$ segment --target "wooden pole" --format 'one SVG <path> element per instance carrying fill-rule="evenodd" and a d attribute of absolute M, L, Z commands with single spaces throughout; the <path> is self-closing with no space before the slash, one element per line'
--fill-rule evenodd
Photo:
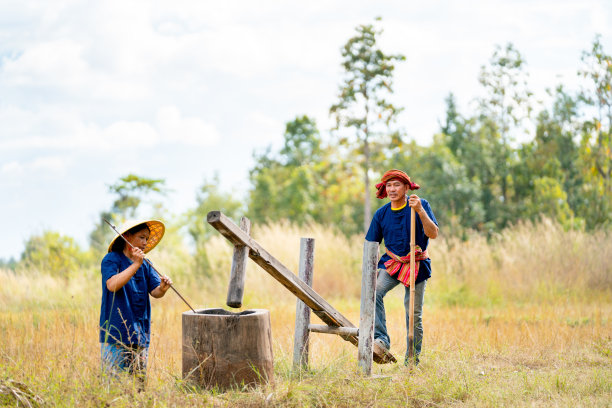
<path fill-rule="evenodd" d="M 372 371 L 373 353 L 372 349 L 374 337 L 375 311 L 376 275 L 379 245 L 377 242 L 365 241 L 364 245 L 362 267 L 361 301 L 360 312 L 360 324 L 358 336 L 358 364 L 362 369 L 366 376 L 370 376 Z"/>
<path fill-rule="evenodd" d="M 229 307 L 236 308 L 240 308 L 242 304 L 246 271 L 246 266 L 248 257 L 249 249 L 246 245 L 240 245 L 236 244 L 234 248 L 230 279 L 226 303 Z M 249 219 L 243 216 L 240 221 L 240 227 L 248 236 L 250 233 L 251 224 Z"/>
<path fill-rule="evenodd" d="M 303 301 L 298 298 L 296 304 L 296 318 L 295 325 L 294 346 L 293 365 L 294 369 L 303 368 L 307 368 L 309 357 L 309 330 L 311 310 Z M 312 286 L 314 265 L 314 238 L 301 238 L 300 247 L 299 270 L 299 278 L 310 287 Z"/>
<path fill-rule="evenodd" d="M 308 329 L 311 333 L 312 332 L 327 334 L 332 334 L 344 336 L 358 336 L 359 332 L 358 328 L 341 327 L 324 325 L 309 324 Z"/>
<path fill-rule="evenodd" d="M 414 313 L 415 291 L 415 240 L 415 210 L 411 206 L 410 235 L 410 289 L 409 312 L 408 357 L 412 363 L 414 360 Z"/>

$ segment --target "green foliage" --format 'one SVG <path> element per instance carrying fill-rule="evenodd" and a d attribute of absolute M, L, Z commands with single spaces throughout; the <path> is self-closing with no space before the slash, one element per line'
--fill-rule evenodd
<path fill-rule="evenodd" d="M 141 203 L 144 196 L 153 193 L 158 193 L 164 195 L 167 190 L 164 188 L 165 180 L 161 179 L 153 179 L 142 177 L 133 174 L 129 174 L 120 178 L 116 183 L 109 186 L 109 192 L 118 195 L 112 206 L 112 213 L 121 215 L 125 218 L 132 218 L 136 216 L 136 211 Z"/>
<path fill-rule="evenodd" d="M 330 108 L 330 112 L 336 121 L 336 129 L 353 128 L 355 137 L 340 135 L 339 144 L 349 150 L 351 159 L 359 162 L 363 169 L 365 193 L 364 198 L 364 229 L 367 230 L 371 217 L 370 190 L 369 171 L 380 163 L 394 135 L 397 139 L 398 132 L 390 131 L 390 125 L 395 122 L 398 114 L 402 109 L 395 106 L 387 99 L 393 92 L 393 74 L 396 61 L 402 61 L 406 58 L 401 54 L 394 55 L 386 54 L 379 48 L 377 41 L 383 29 L 377 29 L 372 25 L 360 25 L 356 28 L 357 34 L 348 40 L 342 50 L 342 63 L 345 73 L 339 94 L 339 101 Z"/>
<path fill-rule="evenodd" d="M 222 192 L 219 188 L 220 182 L 218 174 L 215 174 L 212 181 L 204 180 L 196 196 L 196 208 L 187 213 L 187 222 L 189 235 L 195 242 L 206 241 L 213 233 L 214 229 L 207 223 L 207 215 L 210 211 L 219 210 L 235 221 L 239 220 L 240 213 L 243 212 L 244 208 L 242 201 L 236 199 L 229 193 Z"/>
<path fill-rule="evenodd" d="M 478 80 L 487 92 L 485 97 L 479 99 L 480 108 L 483 114 L 498 124 L 501 139 L 504 145 L 513 140 L 511 133 L 513 127 L 520 125 L 531 113 L 530 99 L 532 94 L 527 88 L 527 73 L 524 72 L 525 62 L 522 56 L 511 42 L 504 47 L 497 45 L 488 66 L 482 65 Z"/>
<path fill-rule="evenodd" d="M 188 227 L 188 232 L 190 236 L 195 244 L 195 257 L 196 267 L 200 270 L 209 271 L 209 263 L 205 248 L 205 244 L 216 231 L 207 223 L 207 215 L 210 211 L 219 210 L 238 223 L 240 214 L 244 211 L 244 207 L 243 202 L 232 197 L 231 194 L 222 192 L 219 188 L 220 183 L 218 175 L 215 175 L 211 181 L 205 179 L 197 194 L 196 199 L 197 207 L 187 212 L 185 216 L 185 222 Z"/>
<path fill-rule="evenodd" d="M 548 217 L 557 220 L 565 225 L 569 225 L 573 214 L 567 202 L 567 195 L 557 178 L 545 177 L 539 177 L 534 180 L 534 198 L 527 209 L 527 215 L 532 219 L 543 217 Z"/>
<path fill-rule="evenodd" d="M 5 269 L 14 270 L 16 267 L 18 263 L 12 256 L 11 258 L 7 259 L 0 258 L 0 269 Z"/>
<path fill-rule="evenodd" d="M 268 222 L 286 219 L 300 225 L 313 221 L 320 223 L 337 225 L 345 234 L 359 233 L 360 214 L 363 207 L 360 198 L 364 193 L 360 166 L 342 157 L 336 148 L 322 145 L 321 137 L 314 120 L 306 116 L 301 116 L 286 124 L 283 148 L 277 153 L 268 148 L 263 154 L 255 157 L 256 164 L 249 174 L 252 187 L 249 193 L 249 217 L 255 222 Z"/>
<path fill-rule="evenodd" d="M 609 131 L 611 122 L 612 92 L 610 85 L 612 74 L 612 59 L 604 53 L 597 37 L 590 52 L 585 52 L 583 58 L 586 68 L 580 74 L 591 81 L 590 91 L 583 90 L 578 96 L 572 96 L 560 84 L 551 95 L 555 97 L 552 106 L 539 112 L 535 122 L 535 138 L 517 144 L 517 136 L 527 134 L 523 123 L 531 117 L 532 96 L 526 85 L 525 63 L 520 53 L 510 43 L 503 48 L 498 46 L 487 66 L 482 67 L 479 79 L 486 92 L 479 100 L 479 110 L 474 116 L 460 115 L 452 93 L 447 99 L 446 119 L 441 128 L 442 136 L 434 141 L 436 159 L 429 157 L 429 161 L 438 162 L 439 169 L 456 163 L 477 191 L 471 193 L 470 205 L 476 202 L 477 212 L 460 218 L 454 203 L 449 213 L 460 220 L 461 228 L 475 228 L 492 233 L 522 218 L 552 217 L 567 227 L 579 227 L 585 223 L 591 228 L 609 223 L 612 218 L 612 199 L 610 177 L 611 164 Z M 440 197 L 443 201 L 434 202 L 434 210 L 442 211 L 440 220 L 452 220 L 445 213 L 453 199 Z M 595 108 L 596 117 L 583 122 L 580 103 Z M 427 183 L 436 178 L 436 170 L 427 172 Z M 441 143 L 448 147 L 448 152 L 435 146 Z M 414 166 L 411 174 L 419 174 Z M 578 143 L 578 135 L 582 135 L 582 141 Z"/>
<path fill-rule="evenodd" d="M 131 218 L 135 218 L 138 210 L 144 198 L 152 194 L 165 195 L 167 191 L 164 185 L 165 181 L 162 179 L 152 179 L 139 176 L 132 174 L 122 177 L 115 183 L 109 186 L 109 192 L 117 196 L 109 211 L 101 211 L 99 222 L 90 234 L 90 243 L 92 250 L 96 253 L 101 253 L 106 252 L 108 244 L 115 234 L 104 221 L 104 219 L 108 220 L 113 223 L 119 223 Z M 153 202 L 150 206 L 153 208 L 160 208 L 161 204 Z"/>
<path fill-rule="evenodd" d="M 80 249 L 73 238 L 65 236 L 53 231 L 45 231 L 41 234 L 32 236 L 26 241 L 24 251 L 21 257 L 20 264 L 26 269 L 32 270 L 58 277 L 68 278 L 70 274 L 82 269 L 89 261 L 88 254 Z"/>
<path fill-rule="evenodd" d="M 479 99 L 480 113 L 476 120 L 478 131 L 481 135 L 480 142 L 485 143 L 483 147 L 491 161 L 481 163 L 488 167 L 487 175 L 481 180 L 487 203 L 487 221 L 495 223 L 498 228 L 505 226 L 518 215 L 517 206 L 518 198 L 513 189 L 514 171 L 520 164 L 513 146 L 517 135 L 526 131 L 520 126 L 531 113 L 531 93 L 527 88 L 526 79 L 527 75 L 524 71 L 525 63 L 520 52 L 509 42 L 504 48 L 497 46 L 489 62 L 489 66 L 482 66 L 479 81 L 485 89 L 485 97 Z"/>
<path fill-rule="evenodd" d="M 284 145 L 280 152 L 281 157 L 287 166 L 301 166 L 310 163 L 315 163 L 320 161 L 322 155 L 320 134 L 315 121 L 304 114 L 302 117 L 297 117 L 292 121 L 287 123 L 284 138 Z"/>
<path fill-rule="evenodd" d="M 574 214 L 581 202 L 581 186 L 583 182 L 579 169 L 580 164 L 578 145 L 573 141 L 578 127 L 577 120 L 576 99 L 567 94 L 561 85 L 556 90 L 552 111 L 544 110 L 537 117 L 535 140 L 523 144 L 519 151 L 519 157 L 522 164 L 515 173 L 515 193 L 519 198 L 521 214 L 533 220 L 542 217 L 556 219 L 565 226 L 580 225 L 583 218 L 576 218 Z"/>
<path fill-rule="evenodd" d="M 418 193 L 430 201 L 444 233 L 465 237 L 473 230 L 484 232 L 489 236 L 522 219 L 554 218 L 568 228 L 594 228 L 612 223 L 612 199 L 610 130 L 612 106 L 612 58 L 604 53 L 598 36 L 590 52 L 584 52 L 582 75 L 590 85 L 577 95 L 571 94 L 561 85 L 549 93 L 553 98 L 553 103 L 532 117 L 533 97 L 527 86 L 526 64 L 520 52 L 511 44 L 496 47 L 488 64 L 481 68 L 479 79 L 485 94 L 476 100 L 478 108 L 470 114 L 461 114 L 452 92 L 446 100 L 446 116 L 430 147 L 403 142 L 401 132 L 391 131 L 389 127 L 400 108 L 392 107 L 382 95 L 390 95 L 394 62 L 403 60 L 403 56 L 388 56 L 378 49 L 377 39 L 381 32 L 370 25 L 357 27 L 357 35 L 349 39 L 342 51 L 345 79 L 340 89 L 339 102 L 329 110 L 336 121 L 335 136 L 325 143 L 312 120 L 302 115 L 286 125 L 284 148 L 274 153 L 270 148 L 256 158 L 256 164 L 250 174 L 252 186 L 249 203 L 249 214 L 257 221 L 289 220 L 298 223 L 312 221 L 336 225 L 348 234 L 363 231 L 361 213 L 367 214 L 375 190 L 369 186 L 371 177 L 387 168 L 403 168 L 423 187 Z M 535 128 L 534 136 L 529 138 L 528 124 Z M 372 216 L 365 217 L 365 227 Z"/>
<path fill-rule="evenodd" d="M 500 192 L 496 162 L 495 146 L 490 137 L 497 133 L 497 126 L 492 120 L 486 120 L 482 116 L 467 118 L 459 113 L 454 98 L 451 93 L 446 100 L 447 105 L 445 122 L 441 127 L 441 134 L 435 138 L 431 153 L 437 156 L 441 166 L 447 166 L 447 176 L 434 182 L 436 191 L 430 191 L 427 186 L 430 181 L 430 173 L 422 173 L 423 193 L 445 194 L 436 189 L 456 191 L 459 195 L 452 194 L 441 201 L 434 196 L 424 196 L 431 201 L 435 213 L 441 213 L 439 220 L 446 228 L 446 220 L 451 221 L 452 229 L 449 233 L 458 232 L 465 233 L 466 228 L 489 232 L 496 229 L 502 212 L 502 202 L 498 199 Z M 415 160 L 413 166 L 417 172 L 424 162 Z"/>
<path fill-rule="evenodd" d="M 322 174 L 321 170 L 325 167 L 324 157 L 326 153 L 321 145 L 321 137 L 314 120 L 305 115 L 286 123 L 283 147 L 278 154 L 273 154 L 269 147 L 261 156 L 255 156 L 256 166 L 250 171 L 250 177 L 253 188 L 250 192 L 249 211 L 254 220 L 265 221 L 289 219 L 297 223 L 302 223 L 315 219 L 319 219 L 318 215 L 320 210 L 322 186 L 320 182 Z"/>
<path fill-rule="evenodd" d="M 432 204 L 438 223 L 445 226 L 445 233 L 452 235 L 463 234 L 469 229 L 479 229 L 484 221 L 484 211 L 480 196 L 480 182 L 478 178 L 468 176 L 468 170 L 452 153 L 451 149 L 445 143 L 448 136 L 442 134 L 435 137 L 432 146 L 422 148 L 413 143 L 405 147 L 404 154 L 394 158 L 394 163 L 405 169 L 417 183 L 423 183 L 422 188 L 416 192 Z"/>
<path fill-rule="evenodd" d="M 580 156 L 584 164 L 583 169 L 583 175 L 588 184 L 584 186 L 585 208 L 590 213 L 586 224 L 591 227 L 612 223 L 612 57 L 604 52 L 599 35 L 593 42 L 591 50 L 583 53 L 582 59 L 583 67 L 578 73 L 590 81 L 589 86 L 580 93 L 580 100 L 590 108 L 594 109 L 593 114 L 584 122 L 580 150 Z"/>

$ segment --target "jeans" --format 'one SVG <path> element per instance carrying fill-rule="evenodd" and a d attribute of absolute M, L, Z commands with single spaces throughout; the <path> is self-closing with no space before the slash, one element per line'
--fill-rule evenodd
<path fill-rule="evenodd" d="M 375 324 L 374 339 L 380 339 L 389 349 L 391 341 L 387 331 L 385 309 L 383 299 L 386 294 L 401 282 L 393 277 L 391 277 L 385 269 L 379 269 L 376 285 L 376 301 Z M 423 335 L 422 316 L 422 310 L 426 285 L 426 280 L 415 285 L 414 320 L 414 354 L 418 362 L 418 357 L 421 351 Z M 406 353 L 406 360 L 408 357 L 408 345 L 409 311 L 410 291 L 410 287 L 404 287 L 405 290 L 404 303 L 406 315 L 406 325 L 407 331 L 406 342 L 407 346 Z"/>
<path fill-rule="evenodd" d="M 146 368 L 148 356 L 148 347 L 133 347 L 116 344 L 101 343 L 102 370 L 106 374 L 112 377 L 116 377 L 119 372 L 128 372 L 136 377 L 142 385 L 144 385 L 146 374 Z"/>

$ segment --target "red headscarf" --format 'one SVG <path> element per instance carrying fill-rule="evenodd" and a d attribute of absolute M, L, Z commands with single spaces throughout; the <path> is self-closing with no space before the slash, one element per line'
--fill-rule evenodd
<path fill-rule="evenodd" d="M 386 187 L 386 183 L 392 179 L 396 179 L 408 185 L 410 190 L 415 190 L 421 187 L 417 184 L 412 182 L 409 176 L 405 172 L 396 169 L 392 169 L 385 172 L 381 179 L 381 183 L 376 184 L 377 194 L 376 193 L 377 198 L 382 199 L 387 197 Z"/>

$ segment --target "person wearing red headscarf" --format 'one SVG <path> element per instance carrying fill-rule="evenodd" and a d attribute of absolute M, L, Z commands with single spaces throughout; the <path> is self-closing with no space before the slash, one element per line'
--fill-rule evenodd
<path fill-rule="evenodd" d="M 419 197 L 415 194 L 407 195 L 408 190 L 416 190 L 421 187 L 412 181 L 406 173 L 400 170 L 392 169 L 384 173 L 380 183 L 376 185 L 378 199 L 389 198 L 390 202 L 378 209 L 373 217 L 365 239 L 369 241 L 381 243 L 383 240 L 387 252 L 379 259 L 376 289 L 376 305 L 374 343 L 377 355 L 386 355 L 391 342 L 387 329 L 385 309 L 383 299 L 388 292 L 402 282 L 405 288 L 404 302 L 406 313 L 406 321 L 407 333 L 409 324 L 410 274 L 410 236 L 411 208 L 415 209 L 415 291 L 414 314 L 414 357 L 418 364 L 423 340 L 422 311 L 426 282 L 431 276 L 431 261 L 427 252 L 428 240 L 438 237 L 438 225 L 430 205 L 427 200 Z M 376 362 L 383 363 L 391 361 L 384 358 Z M 405 364 L 408 364 L 408 350 L 406 350 Z"/>

